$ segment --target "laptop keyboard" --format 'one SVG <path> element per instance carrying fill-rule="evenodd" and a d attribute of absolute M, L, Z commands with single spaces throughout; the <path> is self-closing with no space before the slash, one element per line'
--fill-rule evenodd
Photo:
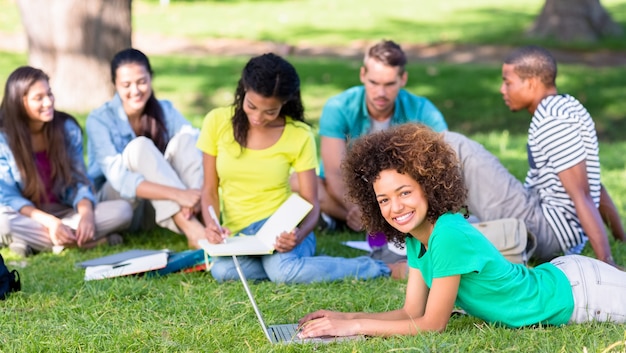
<path fill-rule="evenodd" d="M 278 341 L 290 341 L 297 337 L 298 329 L 298 324 L 285 324 L 283 325 L 274 325 L 270 326 L 270 329 L 274 334 Z"/>

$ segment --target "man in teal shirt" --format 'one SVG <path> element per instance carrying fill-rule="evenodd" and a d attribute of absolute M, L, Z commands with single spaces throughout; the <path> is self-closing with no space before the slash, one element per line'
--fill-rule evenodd
<path fill-rule="evenodd" d="M 350 141 L 367 134 L 386 129 L 391 126 L 411 122 L 423 123 L 438 132 L 447 131 L 447 125 L 441 113 L 427 98 L 414 95 L 403 89 L 409 76 L 405 69 L 407 58 L 400 46 L 393 41 L 383 40 L 369 48 L 365 55 L 363 65 L 360 70 L 360 79 L 363 85 L 353 87 L 329 99 L 323 109 L 320 121 L 321 161 L 318 188 L 318 197 L 324 221 L 331 224 L 328 228 L 338 221 L 345 222 L 351 230 L 359 231 L 364 228 L 359 217 L 361 213 L 357 206 L 347 201 L 344 196 L 346 188 L 341 174 L 340 165 Z M 391 243 L 387 248 L 384 234 L 371 236 L 367 239 L 379 239 L 379 243 L 371 256 L 389 263 L 406 259 L 406 250 L 395 248 Z M 292 177 L 290 181 L 293 192 L 298 192 L 297 180 Z"/>
<path fill-rule="evenodd" d="M 323 109 L 320 121 L 321 158 L 322 164 L 320 170 L 320 201 L 321 211 L 332 218 L 345 222 L 352 230 L 362 230 L 359 208 L 345 200 L 344 196 L 346 188 L 340 170 L 340 165 L 350 141 L 366 134 L 386 129 L 391 126 L 409 122 L 418 122 L 426 125 L 439 132 L 447 130 L 447 125 L 440 111 L 426 98 L 414 95 L 404 89 L 409 75 L 405 70 L 407 59 L 400 46 L 392 41 L 382 40 L 367 50 L 360 73 L 361 86 L 353 87 L 329 99 Z"/>

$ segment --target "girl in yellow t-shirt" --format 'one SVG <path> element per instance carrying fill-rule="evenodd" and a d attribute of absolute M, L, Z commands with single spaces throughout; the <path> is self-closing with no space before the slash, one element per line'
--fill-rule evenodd
<path fill-rule="evenodd" d="M 294 170 L 300 186 L 300 195 L 315 206 L 295 230 L 276 235 L 275 253 L 271 255 L 240 257 L 240 262 L 247 278 L 258 280 L 268 279 L 275 282 L 306 283 L 321 281 L 332 281 L 349 277 L 363 279 L 390 275 L 390 268 L 383 263 L 364 256 L 352 259 L 314 256 L 316 240 L 313 231 L 319 216 L 319 205 L 317 197 L 317 180 L 315 169 L 317 162 L 315 140 L 310 128 L 304 121 L 304 111 L 300 94 L 300 81 L 294 66 L 276 54 L 265 54 L 251 59 L 244 68 L 236 90 L 234 106 L 214 109 L 205 118 L 197 146 L 203 153 L 204 183 L 201 196 L 203 217 L 206 222 L 206 237 L 213 243 L 220 243 L 227 234 L 255 234 L 265 221 L 290 196 L 289 175 Z M 238 276 L 231 258 L 217 257 L 211 271 L 217 281 L 236 280 Z M 222 228 L 211 220 L 208 210 L 210 205 L 222 216 Z"/>

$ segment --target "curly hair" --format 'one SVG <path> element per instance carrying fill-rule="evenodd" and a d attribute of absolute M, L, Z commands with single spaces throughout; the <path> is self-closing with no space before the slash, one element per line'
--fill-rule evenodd
<path fill-rule="evenodd" d="M 283 105 L 279 113 L 281 117 L 288 116 L 295 120 L 304 122 L 304 109 L 301 97 L 299 77 L 293 65 L 278 55 L 271 53 L 267 53 L 250 59 L 244 68 L 236 89 L 234 102 L 235 110 L 232 120 L 234 131 L 234 138 L 242 147 L 246 147 L 249 124 L 247 116 L 243 109 L 244 98 L 246 90 L 251 90 L 266 98 L 275 97 L 282 101 Z"/>
<path fill-rule="evenodd" d="M 467 213 L 465 204 L 467 192 L 460 169 L 460 165 L 455 152 L 449 147 L 440 134 L 421 124 L 408 123 L 395 126 L 387 130 L 364 136 L 354 141 L 342 164 L 343 176 L 348 189 L 347 198 L 361 208 L 363 222 L 368 232 L 382 232 L 398 246 L 403 246 L 407 235 L 392 227 L 381 215 L 380 209 L 373 190 L 373 184 L 379 177 L 381 171 L 392 169 L 400 173 L 409 175 L 421 186 L 428 203 L 426 219 L 433 224 L 442 215 L 448 212 L 462 212 Z"/>

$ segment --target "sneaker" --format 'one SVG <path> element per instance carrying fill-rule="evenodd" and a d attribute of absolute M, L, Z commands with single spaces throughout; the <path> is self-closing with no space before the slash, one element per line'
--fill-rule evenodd
<path fill-rule="evenodd" d="M 115 246 L 123 244 L 124 241 L 122 236 L 120 234 L 116 233 L 112 233 L 107 236 L 107 242 L 109 246 Z"/>
<path fill-rule="evenodd" d="M 334 218 L 329 215 L 325 213 L 321 212 L 320 217 L 318 221 L 318 229 L 322 231 L 333 231 L 337 229 L 337 222 Z"/>
<path fill-rule="evenodd" d="M 372 259 L 379 260 L 387 264 L 392 264 L 401 261 L 407 261 L 407 255 L 400 255 L 390 250 L 388 246 L 384 246 L 379 248 L 373 249 L 369 255 Z"/>
<path fill-rule="evenodd" d="M 8 247 L 11 251 L 21 257 L 27 257 L 33 255 L 34 253 L 33 249 L 28 245 L 23 243 L 15 242 L 11 242 Z"/>

